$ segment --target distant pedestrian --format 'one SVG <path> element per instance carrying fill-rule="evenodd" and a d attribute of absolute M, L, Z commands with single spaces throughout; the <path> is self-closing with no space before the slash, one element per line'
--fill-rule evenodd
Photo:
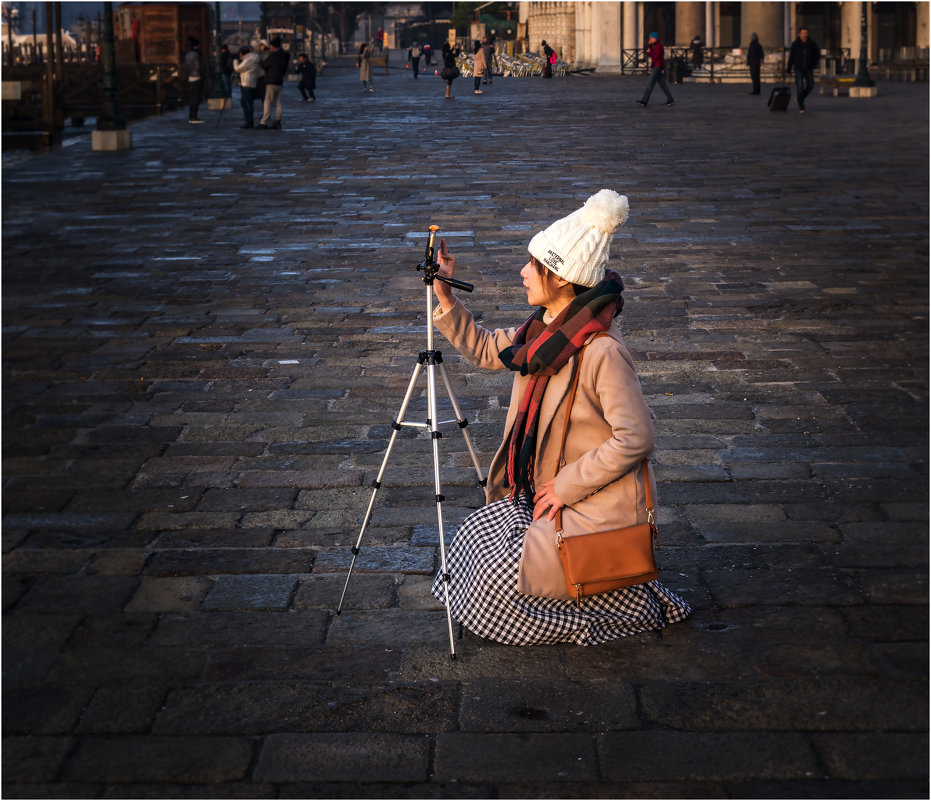
<path fill-rule="evenodd" d="M 556 57 L 555 52 L 544 39 L 541 43 L 544 55 L 544 78 L 552 78 L 552 72 L 553 66 L 556 62 Z"/>
<path fill-rule="evenodd" d="M 360 48 L 357 60 L 356 65 L 359 70 L 359 76 L 362 83 L 362 91 L 374 93 L 374 88 L 371 75 L 371 66 L 370 61 L 372 53 L 372 49 L 368 42 L 364 42 Z"/>
<path fill-rule="evenodd" d="M 254 128 L 254 95 L 260 70 L 259 57 L 247 44 L 240 49 L 239 57 L 233 61 L 233 68 L 239 76 L 240 82 L 240 99 L 244 117 L 244 123 L 240 128 L 249 129 Z"/>
<path fill-rule="evenodd" d="M 664 68 L 664 47 L 656 32 L 651 32 L 648 41 L 647 54 L 650 61 L 651 71 L 650 80 L 642 99 L 637 101 L 641 105 L 646 107 L 653 90 L 657 82 L 666 95 L 667 101 L 664 105 L 671 106 L 674 101 L 670 93 L 663 74 Z"/>
<path fill-rule="evenodd" d="M 408 53 L 414 80 L 418 78 L 421 54 L 421 50 L 418 42 L 415 39 Z"/>
<path fill-rule="evenodd" d="M 425 71 L 426 73 L 426 68 L 434 64 L 432 58 L 433 53 L 431 44 L 428 42 L 423 45 L 423 51 Z"/>
<path fill-rule="evenodd" d="M 199 49 L 199 40 L 194 37 L 188 37 L 189 48 L 184 57 L 184 66 L 188 76 L 189 96 L 189 124 L 204 123 L 198 117 L 199 105 L 203 96 L 206 71 L 204 59 Z"/>
<path fill-rule="evenodd" d="M 281 89 L 286 76 L 291 53 L 282 49 L 280 36 L 269 40 L 270 49 L 266 58 L 261 61 L 260 65 L 265 72 L 266 86 L 262 118 L 260 123 L 257 127 L 263 129 L 267 128 L 280 129 L 282 116 Z M 271 117 L 273 106 L 275 111 L 275 119 L 271 123 Z"/>
<path fill-rule="evenodd" d="M 810 38 L 807 28 L 801 28 L 798 37 L 792 44 L 786 71 L 786 74 L 791 74 L 794 68 L 799 113 L 806 112 L 804 101 L 814 88 L 813 70 L 818 66 L 820 59 L 820 51 L 814 40 Z"/>
<path fill-rule="evenodd" d="M 261 68 L 261 62 L 267 58 L 269 51 L 269 43 L 265 40 L 260 40 L 257 46 L 257 53 L 259 60 L 259 66 L 257 74 L 256 85 L 253 98 L 264 106 L 264 101 L 266 90 L 265 70 Z"/>
<path fill-rule="evenodd" d="M 485 53 L 486 67 L 484 83 L 489 84 L 493 82 L 494 43 L 494 35 L 483 37 L 483 49 Z"/>
<path fill-rule="evenodd" d="M 315 102 L 315 95 L 316 67 L 314 61 L 308 58 L 307 54 L 301 53 L 298 57 L 298 62 L 296 66 L 296 71 L 300 76 L 298 87 L 301 94 L 301 102 Z"/>
<path fill-rule="evenodd" d="M 698 68 L 703 67 L 703 51 L 704 43 L 700 35 L 696 35 L 691 42 L 689 46 L 691 51 L 691 59 L 693 67 Z"/>
<path fill-rule="evenodd" d="M 761 94 L 760 87 L 760 80 L 761 66 L 764 60 L 764 53 L 756 33 L 752 33 L 747 55 L 747 63 L 749 67 L 752 84 L 752 90 L 750 94 L 757 95 Z"/>
<path fill-rule="evenodd" d="M 480 88 L 482 77 L 485 73 L 486 69 L 485 52 L 480 41 L 476 40 L 473 43 L 473 62 L 474 94 L 482 94 L 483 92 Z"/>
<path fill-rule="evenodd" d="M 233 67 L 232 65 L 233 57 L 227 44 L 221 45 L 220 78 L 224 97 L 228 98 L 232 96 L 232 81 Z"/>
<path fill-rule="evenodd" d="M 456 62 L 457 57 L 461 54 L 461 48 L 457 46 L 453 47 L 446 41 L 442 47 L 444 66 L 440 76 L 446 81 L 445 99 L 454 99 L 451 93 L 452 84 L 455 78 L 459 77 L 460 71 Z"/>

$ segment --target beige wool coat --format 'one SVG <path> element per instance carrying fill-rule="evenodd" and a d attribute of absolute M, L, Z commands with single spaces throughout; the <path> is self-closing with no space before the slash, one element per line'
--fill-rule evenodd
<path fill-rule="evenodd" d="M 607 337 L 590 338 L 584 350 L 578 388 L 570 414 L 563 464 L 554 482 L 556 494 L 566 505 L 562 513 L 564 537 L 647 522 L 642 461 L 652 453 L 654 441 L 652 425 L 632 359 L 617 326 L 612 322 Z M 543 516 L 528 527 L 521 559 L 518 590 L 526 594 L 570 599 L 555 542 L 555 524 Z M 472 315 L 457 298 L 450 311 L 435 310 L 434 325 L 471 364 L 489 369 L 505 369 L 497 354 L 512 343 L 517 328 L 487 330 L 476 323 Z M 577 354 L 548 382 L 541 406 L 533 480 L 536 488 L 554 477 L 566 414 L 569 388 L 578 360 Z M 529 377 L 515 372 L 503 440 L 492 460 L 486 490 L 487 503 L 509 496 L 505 473 L 508 437 Z M 649 474 L 653 499 L 656 489 Z"/>
<path fill-rule="evenodd" d="M 487 67 L 487 63 L 484 49 L 480 48 L 474 55 L 473 74 L 476 77 L 482 77 Z"/>
<path fill-rule="evenodd" d="M 359 58 L 359 71 L 360 81 L 367 82 L 371 81 L 371 53 L 370 49 L 366 49 L 363 54 Z"/>

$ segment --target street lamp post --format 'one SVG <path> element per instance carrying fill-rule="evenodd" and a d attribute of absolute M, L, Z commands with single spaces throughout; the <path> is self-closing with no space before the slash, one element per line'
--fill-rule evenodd
<path fill-rule="evenodd" d="M 231 100 L 227 98 L 222 73 L 222 58 L 221 54 L 222 36 L 222 26 L 220 14 L 220 2 L 214 2 L 214 29 L 213 66 L 214 78 L 208 101 L 208 110 L 220 110 L 231 107 Z"/>
<path fill-rule="evenodd" d="M 878 90 L 869 73 L 868 66 L 868 27 L 867 20 L 868 2 L 861 2 L 861 30 L 860 53 L 858 71 L 854 81 L 849 90 L 850 97 L 874 97 L 878 95 Z"/>
<path fill-rule="evenodd" d="M 131 149 L 132 145 L 131 133 L 120 113 L 117 92 L 112 2 L 103 2 L 103 25 L 101 47 L 101 57 L 103 64 L 103 80 L 104 96 L 102 112 L 97 121 L 96 130 L 92 132 L 92 150 L 116 150 Z"/>
<path fill-rule="evenodd" d="M 868 68 L 868 47 L 867 2 L 860 2 L 861 14 L 860 26 L 861 32 L 859 61 L 858 70 L 853 86 L 871 87 L 875 85 L 870 75 Z"/>

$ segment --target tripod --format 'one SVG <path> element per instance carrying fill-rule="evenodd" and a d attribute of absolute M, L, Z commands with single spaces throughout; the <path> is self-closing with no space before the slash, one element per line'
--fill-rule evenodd
<path fill-rule="evenodd" d="M 443 365 L 441 352 L 434 348 L 433 311 L 433 281 L 440 280 L 451 286 L 471 292 L 475 287 L 469 283 L 438 275 L 439 264 L 435 260 L 435 236 L 439 226 L 431 225 L 424 261 L 416 269 L 424 273 L 423 281 L 426 286 L 426 327 L 427 349 L 420 352 L 396 419 L 392 423 L 392 433 L 377 476 L 372 485 L 373 489 L 355 546 L 351 548 L 352 558 L 336 614 L 340 614 L 364 534 L 371 518 L 374 502 L 399 431 L 405 426 L 425 429 L 430 432 L 432 441 L 435 499 L 437 513 L 441 562 L 440 569 L 444 584 L 446 612 L 449 634 L 451 658 L 456 657 L 449 599 L 449 574 L 447 570 L 442 505 L 444 500 L 440 478 L 438 441 L 442 436 L 439 426 L 456 423 L 462 432 L 481 486 L 485 486 L 478 458 L 467 430 L 468 420 L 464 418 Z M 404 417 L 423 365 L 427 364 L 427 378 L 428 416 L 426 422 L 407 422 Z M 437 407 L 436 374 L 438 369 L 456 416 L 455 420 L 439 421 Z"/>

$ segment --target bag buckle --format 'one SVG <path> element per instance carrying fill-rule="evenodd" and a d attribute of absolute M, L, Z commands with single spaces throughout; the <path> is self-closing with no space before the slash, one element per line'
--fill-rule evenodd
<path fill-rule="evenodd" d="M 561 549 L 563 542 L 563 533 L 561 529 L 556 532 L 556 545 L 557 549 Z"/>

